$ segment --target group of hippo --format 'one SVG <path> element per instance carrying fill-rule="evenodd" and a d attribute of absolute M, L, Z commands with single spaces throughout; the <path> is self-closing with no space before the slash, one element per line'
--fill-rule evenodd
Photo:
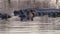
<path fill-rule="evenodd" d="M 54 17 L 52 18 L 59 17 L 60 17 L 60 12 L 39 12 L 33 9 L 26 9 L 17 11 L 16 10 L 13 12 L 14 16 L 19 16 L 21 21 L 25 20 L 24 19 L 33 21 L 34 17 L 39 16 L 49 15 L 47 16 L 50 17 Z M 7 20 L 7 19 L 12 17 L 12 16 L 5 13 L 5 14 L 0 13 L 0 17 L 3 21 L 3 19 Z"/>
<path fill-rule="evenodd" d="M 23 21 L 25 19 L 33 21 L 33 19 L 36 15 L 36 12 L 33 10 L 29 10 L 25 9 L 25 10 L 14 11 L 14 16 L 19 16 L 21 21 Z"/>
<path fill-rule="evenodd" d="M 34 10 L 30 10 L 24 9 L 26 10 L 22 10 L 16 11 L 16 9 L 13 13 L 15 17 L 16 16 L 20 17 L 20 20 L 23 21 L 24 19 L 33 21 L 33 19 L 35 16 L 35 11 Z M 12 16 L 6 13 L 0 13 L 0 19 L 3 20 L 3 19 L 7 20 L 8 18 L 12 18 Z"/>
<path fill-rule="evenodd" d="M 0 17 L 2 21 L 3 19 L 8 20 L 6 19 L 11 18 L 11 16 L 5 13 L 4 14 L 0 13 Z"/>

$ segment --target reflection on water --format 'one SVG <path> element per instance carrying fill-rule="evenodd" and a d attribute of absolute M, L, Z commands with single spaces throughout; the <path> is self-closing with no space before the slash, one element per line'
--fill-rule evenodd
<path fill-rule="evenodd" d="M 9 19 L 8 21 L 4 20 L 0 20 L 0 34 L 41 34 L 39 33 L 43 34 L 47 34 L 46 33 L 48 34 L 52 34 L 51 33 L 54 34 L 55 34 L 56 31 L 54 30 L 60 30 L 60 25 L 59 20 L 60 18 L 59 17 L 57 18 L 50 18 L 46 16 L 42 16 L 44 17 L 36 17 L 35 16 L 34 21 L 25 21 L 23 22 L 19 20 L 19 19 L 14 17 L 14 18 Z M 16 20 L 15 21 L 15 19 L 16 19 Z M 57 34 L 57 33 L 56 32 L 56 34 Z M 49 32 L 50 32 L 50 33 L 49 33 Z"/>

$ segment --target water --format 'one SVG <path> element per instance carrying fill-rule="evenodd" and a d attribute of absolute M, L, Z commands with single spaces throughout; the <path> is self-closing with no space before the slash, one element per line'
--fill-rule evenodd
<path fill-rule="evenodd" d="M 60 29 L 60 25 L 59 20 L 60 22 L 60 17 L 54 18 L 50 18 L 46 16 L 41 17 L 43 16 L 40 17 L 36 17 L 35 16 L 34 21 L 22 21 L 24 22 L 20 21 L 19 17 L 15 16 L 11 17 L 13 18 L 8 19 L 8 21 L 4 20 L 0 20 L 0 34 L 60 34 L 58 33 Z"/>

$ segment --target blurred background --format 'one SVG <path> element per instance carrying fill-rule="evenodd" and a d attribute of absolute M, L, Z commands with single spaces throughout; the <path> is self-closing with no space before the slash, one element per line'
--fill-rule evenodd
<path fill-rule="evenodd" d="M 2 12 L 9 13 L 9 14 L 15 10 L 25 9 L 28 8 L 60 8 L 60 0 L 0 0 L 0 12 Z"/>

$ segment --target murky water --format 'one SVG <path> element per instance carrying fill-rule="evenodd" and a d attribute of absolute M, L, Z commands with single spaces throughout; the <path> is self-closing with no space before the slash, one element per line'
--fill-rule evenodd
<path fill-rule="evenodd" d="M 57 18 L 50 18 L 46 16 L 43 16 L 43 17 L 36 17 L 34 18 L 34 21 L 23 21 L 23 22 L 19 20 L 19 18 L 18 17 L 13 17 L 9 19 L 7 22 L 6 20 L 0 20 L 0 34 L 57 34 L 57 33 L 59 34 L 58 32 L 59 32 L 58 30 L 60 30 L 60 17 Z M 57 31 L 56 31 L 57 30 Z"/>

